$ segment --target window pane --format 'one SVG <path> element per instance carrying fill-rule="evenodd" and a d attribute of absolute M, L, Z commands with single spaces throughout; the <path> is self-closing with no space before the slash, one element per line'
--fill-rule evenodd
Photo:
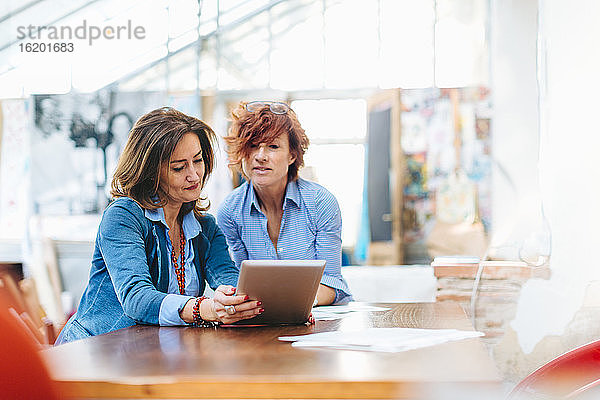
<path fill-rule="evenodd" d="M 366 133 L 366 101 L 357 99 L 343 100 L 300 100 L 292 102 L 292 106 L 311 141 L 311 144 L 305 156 L 305 168 L 301 170 L 301 176 L 307 179 L 315 181 L 322 185 L 335 195 L 340 205 L 343 223 L 342 238 L 344 247 L 351 247 L 355 245 L 358 233 L 362 207 L 364 164 L 364 141 Z"/>
<path fill-rule="evenodd" d="M 305 21 L 273 38 L 273 51 L 271 55 L 271 87 L 283 90 L 318 88 L 323 85 L 323 42 L 321 33 L 322 23 L 322 16 L 318 14 L 310 17 Z"/>
<path fill-rule="evenodd" d="M 379 83 L 381 87 L 386 88 L 400 87 L 405 88 L 415 88 L 430 87 L 433 83 L 433 44 L 434 40 L 433 31 L 435 16 L 433 0 L 381 0 L 381 67 Z"/>
<path fill-rule="evenodd" d="M 311 145 L 305 156 L 305 168 L 301 176 L 315 181 L 322 185 L 336 197 L 341 210 L 343 224 L 342 233 L 343 247 L 351 247 L 355 245 L 357 237 L 362 207 L 364 164 L 364 145 L 360 144 L 353 145 L 349 144 L 342 145 L 338 144 L 328 145 L 322 144 L 320 145 Z M 302 175 L 307 172 L 310 176 Z"/>
<path fill-rule="evenodd" d="M 366 102 L 361 99 L 335 100 L 331 99 L 327 100 L 302 100 L 293 102 L 292 107 L 299 117 L 300 121 L 308 136 L 313 142 L 355 140 L 364 140 L 366 133 Z"/>
<path fill-rule="evenodd" d="M 365 1 L 349 0 L 328 8 L 325 14 L 325 23 L 326 79 L 325 86 L 329 88 L 346 88 L 377 87 L 378 45 L 377 16 L 377 1 Z"/>
<path fill-rule="evenodd" d="M 466 0 L 462 1 L 442 0 L 437 0 L 437 8 L 438 22 L 436 26 L 436 87 L 454 87 L 486 85 L 488 80 L 488 55 L 486 34 L 487 0 Z"/>

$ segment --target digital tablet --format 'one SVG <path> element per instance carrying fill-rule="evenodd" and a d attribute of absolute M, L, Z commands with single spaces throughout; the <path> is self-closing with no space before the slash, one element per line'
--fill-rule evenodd
<path fill-rule="evenodd" d="M 246 260 L 241 262 L 241 269 L 237 285 L 236 295 L 248 295 L 251 300 L 257 300 L 262 302 L 263 313 L 253 318 L 240 321 L 234 325 L 261 325 L 304 324 L 308 319 L 326 263 L 326 260 Z"/>

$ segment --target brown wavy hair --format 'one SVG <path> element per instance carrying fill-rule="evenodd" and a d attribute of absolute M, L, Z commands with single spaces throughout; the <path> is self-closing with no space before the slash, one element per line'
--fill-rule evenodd
<path fill-rule="evenodd" d="M 111 194 L 113 198 L 124 197 L 129 197 L 133 199 L 145 209 L 155 209 L 166 206 L 168 199 L 168 195 L 160 186 L 160 175 L 161 167 L 164 163 L 168 163 L 177 144 L 186 133 L 195 133 L 199 139 L 204 161 L 204 173 L 201 184 L 203 188 L 214 167 L 214 159 L 213 144 L 216 138 L 214 131 L 205 123 L 198 119 L 187 115 L 171 107 L 162 107 L 146 114 L 139 118 L 131 129 L 124 149 L 119 159 L 118 164 L 111 183 Z M 199 216 L 211 206 L 205 197 L 195 201 L 184 203 L 180 211 L 180 218 L 192 210 Z M 201 203 L 206 202 L 206 207 Z"/>
<path fill-rule="evenodd" d="M 224 139 L 227 145 L 227 150 L 230 168 L 241 173 L 246 177 L 241 166 L 242 160 L 250 155 L 250 146 L 254 144 L 271 142 L 280 135 L 284 133 L 288 135 L 290 153 L 295 157 L 295 162 L 288 167 L 288 182 L 298 179 L 298 171 L 304 164 L 303 157 L 309 145 L 309 140 L 295 113 L 290 107 L 286 114 L 275 114 L 271 112 L 268 105 L 252 112 L 246 110 L 246 102 L 240 102 L 236 108 L 231 111 L 232 122 L 229 129 L 229 134 Z"/>

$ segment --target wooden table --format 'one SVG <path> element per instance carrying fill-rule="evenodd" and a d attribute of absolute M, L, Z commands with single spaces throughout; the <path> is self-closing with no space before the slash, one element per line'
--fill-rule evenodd
<path fill-rule="evenodd" d="M 445 390 L 448 385 L 461 390 L 497 389 L 501 378 L 479 339 L 468 339 L 400 353 L 381 353 L 343 350 L 294 348 L 288 343 L 277 341 L 278 336 L 377 327 L 448 328 L 472 330 L 471 324 L 460 306 L 450 303 L 408 304 L 373 304 L 390 307 L 387 311 L 357 313 L 337 321 L 319 321 L 313 326 L 300 326 L 245 328 L 204 328 L 136 326 L 56 347 L 43 352 L 53 376 L 67 396 L 86 398 L 360 398 L 415 398 L 435 390 Z"/>

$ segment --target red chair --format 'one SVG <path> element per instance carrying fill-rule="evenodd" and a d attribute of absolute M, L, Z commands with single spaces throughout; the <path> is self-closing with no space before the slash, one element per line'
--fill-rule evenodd
<path fill-rule="evenodd" d="M 519 399 L 543 396 L 550 396 L 554 398 L 574 399 L 583 396 L 589 398 L 590 392 L 598 393 L 600 386 L 600 339 L 569 351 L 548 362 L 524 378 L 509 394 L 509 399 Z"/>
<path fill-rule="evenodd" d="M 61 398 L 57 390 L 56 385 L 51 379 L 40 353 L 41 346 L 20 318 L 19 314 L 12 307 L 4 295 L 0 292 L 0 352 L 1 356 L 0 367 L 0 399 L 42 399 L 57 400 Z"/>

